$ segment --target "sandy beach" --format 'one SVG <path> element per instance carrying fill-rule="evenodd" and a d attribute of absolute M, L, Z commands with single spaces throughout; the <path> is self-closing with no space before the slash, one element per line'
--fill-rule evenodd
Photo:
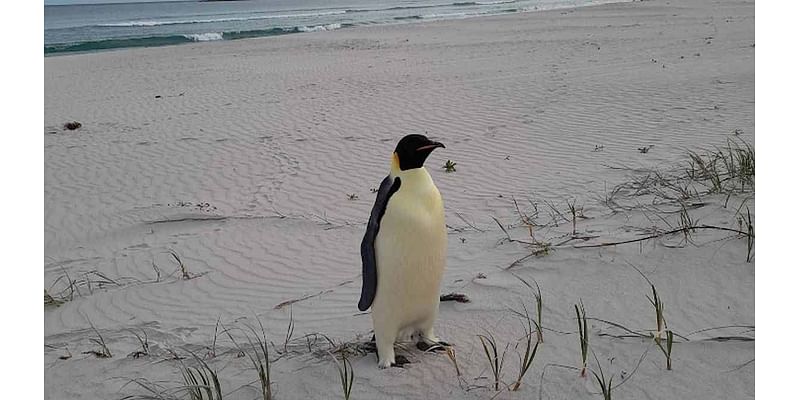
<path fill-rule="evenodd" d="M 45 57 L 44 179 L 45 399 L 117 399 L 182 386 L 181 366 L 198 364 L 192 353 L 217 372 L 225 399 L 261 399 L 258 377 L 248 356 L 248 326 L 266 330 L 275 399 L 342 398 L 339 373 L 331 355 L 347 354 L 355 373 L 352 399 L 603 399 L 594 371 L 612 377 L 613 399 L 747 399 L 755 397 L 755 251 L 749 229 L 755 224 L 755 184 L 738 175 L 715 182 L 689 157 L 693 152 L 706 161 L 716 152 L 737 154 L 755 143 L 755 42 L 753 1 L 655 0 L 457 20 L 363 27 L 261 38 Z M 444 198 L 449 248 L 441 294 L 462 293 L 470 302 L 442 302 L 436 327 L 439 337 L 453 345 L 457 368 L 446 353 L 423 353 L 410 344 L 398 352 L 412 360 L 405 368 L 377 369 L 375 354 L 364 350 L 372 334 L 371 317 L 356 308 L 361 286 L 360 243 L 379 183 L 387 175 L 392 151 L 403 134 L 425 133 L 447 145 L 433 154 L 426 165 Z M 526 282 L 541 289 L 542 343 L 518 391 L 495 390 L 492 370 L 477 335 L 494 336 L 501 354 L 508 343 L 500 390 L 515 383 L 525 346 L 524 308 L 536 320 L 536 300 Z M 582 363 L 575 305 L 582 302 L 587 316 L 590 374 L 579 376 Z M 674 333 L 670 371 L 653 333 L 666 343 L 667 330 Z M 663 304 L 667 326 L 658 331 L 651 283 Z M 79 130 L 64 130 L 67 121 L 80 121 Z M 101 356 L 99 336 L 112 357 Z M 448 160 L 456 163 L 454 172 L 442 168 Z M 148 338 L 146 352 L 137 336 Z"/>

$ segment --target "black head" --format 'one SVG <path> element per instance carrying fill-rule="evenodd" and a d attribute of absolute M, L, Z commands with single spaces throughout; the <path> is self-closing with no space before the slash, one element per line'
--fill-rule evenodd
<path fill-rule="evenodd" d="M 410 134 L 401 139 L 398 143 L 395 152 L 397 154 L 399 165 L 401 170 L 408 170 L 422 167 L 426 159 L 431 153 L 435 149 L 440 147 L 445 148 L 444 144 L 428 139 L 426 136 L 418 134 Z"/>

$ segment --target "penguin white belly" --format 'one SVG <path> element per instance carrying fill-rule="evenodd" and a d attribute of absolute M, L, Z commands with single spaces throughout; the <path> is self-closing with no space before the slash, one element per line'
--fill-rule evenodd
<path fill-rule="evenodd" d="M 372 312 L 381 365 L 386 366 L 394 362 L 394 350 L 384 358 L 380 350 L 384 346 L 384 353 L 390 352 L 386 347 L 392 345 L 401 332 L 420 332 L 428 340 L 438 340 L 433 333 L 433 323 L 438 313 L 440 285 L 446 261 L 447 237 L 442 200 L 429 175 L 424 171 L 424 177 L 406 177 L 411 179 L 402 179 L 401 187 L 388 202 L 375 243 L 378 282 Z"/>

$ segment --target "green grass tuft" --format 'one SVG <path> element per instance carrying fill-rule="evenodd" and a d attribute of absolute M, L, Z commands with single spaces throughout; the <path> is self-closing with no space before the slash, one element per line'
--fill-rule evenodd
<path fill-rule="evenodd" d="M 94 350 L 85 351 L 84 354 L 90 354 L 95 356 L 99 358 L 109 358 L 114 357 L 110 350 L 107 346 L 103 337 L 97 329 L 89 319 L 89 324 L 97 336 L 96 338 L 90 338 L 89 340 L 99 346 L 99 348 Z"/>
<path fill-rule="evenodd" d="M 653 333 L 653 337 L 656 343 L 660 345 L 663 333 L 666 328 L 666 321 L 663 313 L 664 309 L 664 305 L 660 298 L 654 285 L 651 282 L 651 289 L 653 294 L 653 298 L 647 297 L 650 302 L 653 306 L 655 311 L 656 317 L 656 322 L 657 330 Z"/>
<path fill-rule="evenodd" d="M 249 346 L 248 350 L 241 346 L 233 337 L 228 329 L 223 329 L 228 336 L 241 353 L 247 355 L 257 374 L 261 390 L 261 400 L 273 400 L 272 389 L 272 384 L 270 372 L 271 362 L 269 355 L 268 343 L 263 325 L 260 319 L 256 318 L 260 328 L 260 335 L 252 326 L 247 325 L 249 332 L 244 331 Z"/>
<path fill-rule="evenodd" d="M 195 367 L 185 366 L 182 362 L 181 371 L 185 388 L 190 400 L 223 400 L 221 386 L 216 371 L 211 368 L 208 364 L 192 352 L 191 354 L 198 363 L 200 367 Z"/>
<path fill-rule="evenodd" d="M 332 358 L 338 370 L 344 399 L 349 400 L 350 398 L 355 375 L 352 365 L 347 357 L 347 353 L 343 352 L 341 355 L 341 365 L 333 354 L 334 353 L 329 353 Z"/>
<path fill-rule="evenodd" d="M 502 370 L 504 365 L 506 352 L 508 348 L 508 344 L 501 355 L 498 354 L 498 348 L 495 337 L 490 333 L 488 331 L 486 335 L 477 335 L 482 345 L 486 357 L 489 363 L 494 379 L 494 385 L 495 391 L 499 390 L 500 385 L 502 378 Z"/>
<path fill-rule="evenodd" d="M 523 378 L 530 368 L 537 353 L 540 342 L 538 339 L 534 340 L 533 336 L 536 331 L 534 328 L 528 313 L 527 309 L 523 307 L 525 313 L 527 325 L 526 328 L 525 335 L 522 339 L 525 344 L 525 350 L 524 355 L 519 356 L 519 369 L 518 376 L 511 389 L 513 391 L 517 391 L 521 386 Z M 535 340 L 535 344 L 531 344 L 534 342 Z"/>
<path fill-rule="evenodd" d="M 603 396 L 604 400 L 612 400 L 612 388 L 613 375 L 606 380 L 603 370 L 598 364 L 598 369 L 600 373 L 593 371 L 592 372 L 601 389 Z"/>
<path fill-rule="evenodd" d="M 663 345 L 660 340 L 657 340 L 656 343 L 666 358 L 666 370 L 672 370 L 672 361 L 671 357 L 673 341 L 674 336 L 672 330 L 666 330 L 666 346 Z"/>
<path fill-rule="evenodd" d="M 585 310 L 582 301 L 578 304 L 574 305 L 578 324 L 581 353 L 581 369 L 580 376 L 585 378 L 586 374 L 588 352 L 589 348 L 589 343 L 588 328 Z"/>

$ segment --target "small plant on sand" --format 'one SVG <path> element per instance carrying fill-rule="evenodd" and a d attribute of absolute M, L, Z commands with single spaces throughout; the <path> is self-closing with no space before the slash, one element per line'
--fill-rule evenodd
<path fill-rule="evenodd" d="M 149 356 L 149 343 L 146 331 L 143 329 L 141 329 L 143 335 L 139 335 L 135 330 L 130 329 L 130 332 L 136 337 L 140 344 L 142 350 L 137 350 L 129 354 L 129 357 L 136 358 L 143 356 Z"/>
<path fill-rule="evenodd" d="M 216 371 L 211 368 L 206 362 L 192 352 L 192 355 L 199 365 L 199 367 L 187 367 L 181 361 L 181 371 L 186 391 L 189 396 L 190 400 L 222 400 L 223 398 L 220 383 Z"/>
<path fill-rule="evenodd" d="M 748 206 L 747 211 L 747 224 L 748 240 L 747 255 L 746 259 L 748 263 L 752 261 L 752 253 L 754 246 L 754 224 L 753 224 L 749 208 Z"/>
<path fill-rule="evenodd" d="M 352 201 L 360 199 L 359 198 L 359 196 L 355 193 L 351 193 L 353 194 L 347 194 L 347 198 Z"/>
<path fill-rule="evenodd" d="M 269 357 L 268 342 L 266 336 L 265 330 L 259 318 L 257 318 L 261 333 L 260 336 L 252 326 L 247 326 L 251 334 L 244 332 L 247 340 L 250 346 L 249 351 L 246 351 L 233 337 L 228 329 L 223 329 L 240 352 L 247 355 L 257 373 L 261 389 L 261 396 L 262 400 L 272 400 L 272 383 L 270 374 L 271 362 Z"/>
<path fill-rule="evenodd" d="M 740 213 L 740 214 L 737 218 L 739 226 L 739 231 L 746 229 L 747 237 L 747 249 L 746 262 L 752 262 L 752 254 L 754 246 L 754 227 L 749 207 L 746 207 L 746 216 Z"/>
<path fill-rule="evenodd" d="M 535 287 L 529 283 L 524 279 L 516 275 L 513 275 L 518 279 L 524 283 L 531 291 L 533 295 L 536 302 L 536 312 L 537 310 L 536 318 L 533 322 L 536 330 L 537 338 L 537 342 L 542 343 L 543 341 L 542 314 L 543 301 L 542 298 L 541 290 L 536 279 L 534 282 Z M 527 309 L 526 311 L 526 318 L 527 316 Z"/>
<path fill-rule="evenodd" d="M 679 226 L 681 229 L 681 231 L 684 235 L 684 239 L 686 243 L 691 242 L 691 235 L 696 231 L 697 222 L 691 217 L 685 204 L 681 201 L 681 210 L 679 216 Z"/>
<path fill-rule="evenodd" d="M 540 242 L 536 244 L 540 247 L 532 250 L 532 254 L 535 256 L 543 256 L 548 254 L 553 250 L 553 246 L 551 242 Z"/>
<path fill-rule="evenodd" d="M 583 207 L 576 207 L 576 199 L 572 199 L 572 201 L 568 200 L 566 202 L 572 217 L 572 235 L 573 237 L 577 235 L 577 218 L 583 214 Z"/>
<path fill-rule="evenodd" d="M 662 335 L 666 326 L 666 322 L 663 315 L 664 305 L 660 298 L 654 285 L 651 282 L 651 287 L 653 295 L 653 298 L 647 297 L 650 302 L 653 306 L 655 311 L 656 317 L 656 322 L 657 330 L 653 333 L 653 337 L 656 343 L 659 345 L 661 344 Z"/>
<path fill-rule="evenodd" d="M 64 301 L 56 299 L 49 294 L 47 290 L 48 289 L 44 289 L 44 303 L 45 307 L 51 306 L 53 307 L 57 307 L 64 303 Z"/>
<path fill-rule="evenodd" d="M 145 393 L 125 396 L 120 400 L 186 400 L 223 400 L 223 395 L 217 372 L 213 369 L 202 359 L 193 353 L 189 352 L 198 366 L 188 366 L 182 361 L 185 357 L 177 355 L 174 351 L 169 350 L 173 355 L 174 359 L 180 362 L 179 368 L 182 379 L 181 385 L 174 387 L 167 387 L 143 378 L 133 379 L 124 385 L 134 384 L 145 391 Z"/>
<path fill-rule="evenodd" d="M 288 352 L 288 343 L 292 341 L 292 339 L 294 331 L 294 326 L 295 328 L 293 317 L 293 309 L 290 305 L 290 315 L 289 322 L 287 326 L 287 331 L 285 336 L 284 347 L 284 352 Z"/>
<path fill-rule="evenodd" d="M 671 356 L 673 341 L 673 332 L 670 330 L 666 330 L 666 346 L 661 343 L 660 341 L 656 341 L 656 343 L 662 352 L 665 356 L 666 360 L 666 370 L 672 370 L 672 363 Z"/>
<path fill-rule="evenodd" d="M 83 352 L 83 354 L 90 354 L 95 356 L 99 358 L 109 358 L 114 357 L 106 344 L 103 337 L 90 320 L 89 322 L 90 326 L 97 336 L 96 338 L 90 338 L 89 340 L 94 343 L 100 348 Z"/>
<path fill-rule="evenodd" d="M 593 370 L 592 372 L 599 386 L 600 386 L 603 397 L 604 400 L 611 400 L 612 391 L 613 387 L 612 388 L 613 375 L 609 377 L 607 381 L 602 368 L 600 365 L 599 361 L 594 353 L 593 354 L 595 359 L 598 365 L 599 374 Z"/>
<path fill-rule="evenodd" d="M 534 295 L 536 302 L 536 307 L 537 313 L 536 318 L 535 325 L 537 336 L 537 343 L 544 343 L 543 335 L 542 318 L 542 308 L 543 302 L 541 292 L 537 282 L 536 284 L 537 290 Z"/>
<path fill-rule="evenodd" d="M 179 256 L 178 256 L 176 252 L 170 249 L 170 253 L 175 261 L 177 262 L 183 278 L 185 280 L 189 280 L 193 278 L 194 276 L 188 272 L 187 268 L 186 267 Z"/>
<path fill-rule="evenodd" d="M 716 157 L 710 153 L 704 155 L 694 152 L 689 152 L 690 161 L 689 162 L 689 170 L 688 175 L 690 179 L 701 181 L 704 180 L 708 180 L 710 184 L 709 193 L 718 193 L 723 191 L 723 181 L 720 175 L 720 172 L 717 166 L 718 157 Z"/>
<path fill-rule="evenodd" d="M 341 353 L 342 357 L 341 366 L 335 356 L 331 353 L 329 353 L 333 360 L 338 370 L 344 399 L 349 400 L 351 395 L 352 386 L 354 381 L 354 373 L 353 368 L 350 362 L 347 357 L 347 353 Z"/>
<path fill-rule="evenodd" d="M 589 346 L 588 330 L 585 310 L 582 301 L 574 306 L 576 313 L 581 351 L 581 368 L 580 377 L 586 377 L 587 361 Z"/>
<path fill-rule="evenodd" d="M 755 153 L 753 148 L 747 143 L 742 140 L 738 142 L 729 139 L 726 147 L 717 150 L 717 154 L 721 158 L 727 177 L 732 180 L 739 180 L 741 191 L 745 191 L 746 187 L 754 184 L 755 174 Z M 740 147 L 739 143 L 743 144 Z"/>
<path fill-rule="evenodd" d="M 498 355 L 498 347 L 495 339 L 491 333 L 487 332 L 487 335 L 477 335 L 482 345 L 486 357 L 489 363 L 494 379 L 494 385 L 495 391 L 499 390 L 502 377 L 502 371 L 508 346 L 504 349 L 502 355 Z"/>
<path fill-rule="evenodd" d="M 704 153 L 689 152 L 689 167 L 686 174 L 691 180 L 709 182 L 709 193 L 729 193 L 737 189 L 743 192 L 753 188 L 755 177 L 755 151 L 748 143 L 742 140 L 735 141 L 729 139 L 726 146 L 721 148 L 717 147 L 714 151 L 708 151 Z"/>
<path fill-rule="evenodd" d="M 454 172 L 456 172 L 456 168 L 454 167 L 458 164 L 450 160 L 447 160 L 443 167 L 447 173 Z"/>
<path fill-rule="evenodd" d="M 531 319 L 528 315 L 527 309 L 523 307 L 525 312 L 527 325 L 525 335 L 522 340 L 525 342 L 525 350 L 524 355 L 519 356 L 519 370 L 517 379 L 514 383 L 511 388 L 512 391 L 517 391 L 521 386 L 523 378 L 530 368 L 538 350 L 540 342 L 538 339 L 534 340 L 533 336 L 535 331 L 531 322 Z M 535 344 L 531 344 L 534 342 L 535 340 Z"/>
<path fill-rule="evenodd" d="M 206 355 L 207 358 L 215 358 L 216 356 L 216 344 L 218 336 L 219 329 L 221 316 L 218 316 L 217 322 L 216 323 L 211 345 L 208 349 L 209 349 Z"/>

